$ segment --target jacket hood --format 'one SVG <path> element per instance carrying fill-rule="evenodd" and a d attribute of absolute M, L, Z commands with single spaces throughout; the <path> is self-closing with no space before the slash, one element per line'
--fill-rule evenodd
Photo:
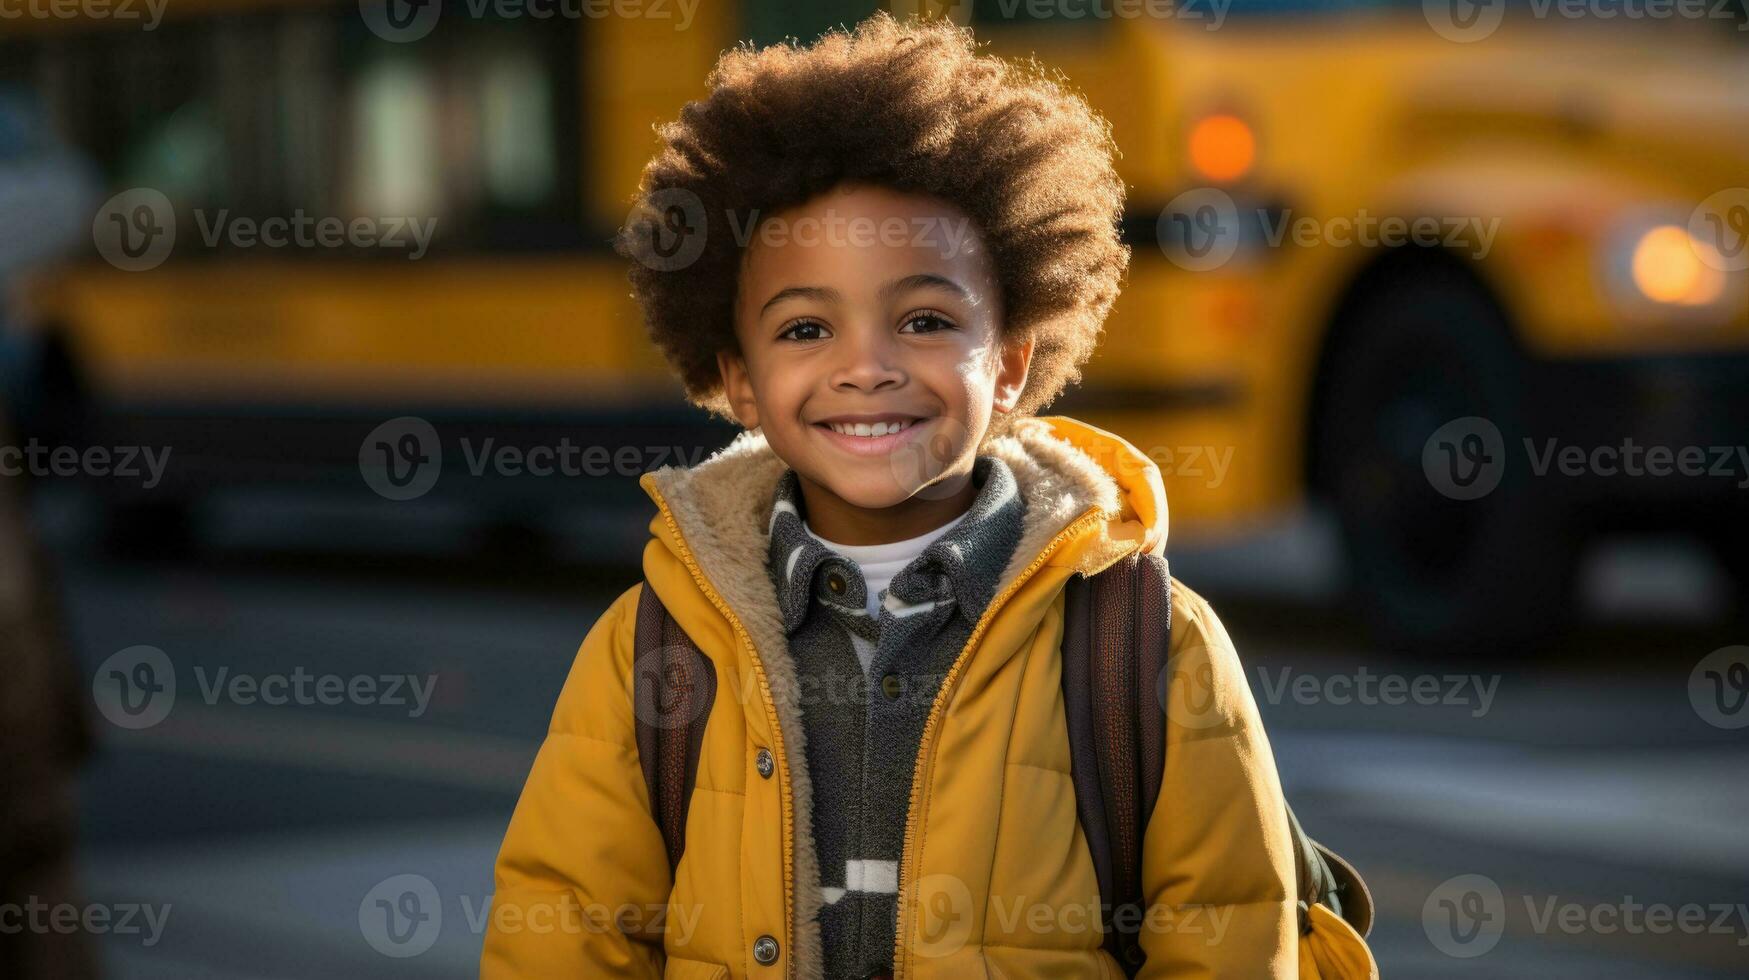
<path fill-rule="evenodd" d="M 769 520 L 779 478 L 787 467 L 758 431 L 747 431 L 706 461 L 689 468 L 670 466 L 645 474 L 639 481 L 659 509 L 650 526 L 655 540 L 646 550 L 645 572 L 666 606 L 683 618 L 708 611 L 713 602 L 698 602 L 695 593 L 713 593 L 748 633 L 779 723 L 792 793 L 795 843 L 793 861 L 796 963 L 800 980 L 821 975 L 817 913 L 823 901 L 811 828 L 811 784 L 808 777 L 797 678 L 787 650 L 775 590 L 766 571 Z M 1098 515 L 1056 548 L 1048 562 L 1090 575 L 1137 550 L 1163 554 L 1167 535 L 1167 504 L 1158 466 L 1119 436 L 1064 416 L 1017 419 L 1005 434 L 987 439 L 980 453 L 1000 457 L 1012 471 L 1025 505 L 1022 537 L 994 592 L 1000 596 L 1068 526 L 1095 509 Z M 703 587 L 673 585 L 674 578 L 653 576 L 650 549 L 658 546 L 704 579 Z M 688 589 L 692 594 L 666 594 L 663 587 Z"/>
<path fill-rule="evenodd" d="M 1074 570 L 1090 575 L 1134 550 L 1163 554 L 1168 531 L 1168 508 L 1160 474 L 1154 462 L 1121 437 L 1065 416 L 1018 419 L 1006 434 L 988 439 L 980 453 L 1000 457 L 1011 469 L 1026 505 L 1025 533 L 996 590 L 1009 584 L 1065 526 L 1093 506 L 1105 517 L 1064 551 L 1075 554 Z M 694 467 L 667 466 L 644 475 L 639 482 L 655 503 L 673 516 L 674 529 L 659 512 L 650 524 L 652 535 L 679 558 L 689 553 L 699 569 L 752 632 L 752 620 L 776 615 L 776 597 L 765 574 L 768 526 L 778 480 L 786 468 L 757 429 L 741 433 L 730 445 Z"/>

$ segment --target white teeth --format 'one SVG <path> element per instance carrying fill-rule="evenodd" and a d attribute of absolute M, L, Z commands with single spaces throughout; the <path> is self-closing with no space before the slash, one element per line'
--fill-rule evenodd
<path fill-rule="evenodd" d="M 902 421 L 867 423 L 827 423 L 832 430 L 841 434 L 863 437 L 877 437 L 899 432 L 911 424 L 910 420 Z"/>

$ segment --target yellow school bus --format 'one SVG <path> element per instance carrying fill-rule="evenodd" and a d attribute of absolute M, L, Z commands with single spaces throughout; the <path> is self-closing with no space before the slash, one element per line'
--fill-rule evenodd
<path fill-rule="evenodd" d="M 1111 119 L 1131 200 L 1123 231 L 1135 249 L 1131 276 L 1086 379 L 1056 407 L 1123 433 L 1163 466 L 1177 542 L 1226 538 L 1322 499 L 1334 505 L 1362 608 L 1395 640 L 1439 644 L 1520 640 L 1562 622 L 1582 544 L 1611 527 L 1706 528 L 1732 561 L 1747 534 L 1736 481 L 1562 467 L 1563 452 L 1636 443 L 1677 449 L 1741 444 L 1748 377 L 1749 51 L 1736 19 L 1573 21 L 1517 0 L 1471 3 L 1183 0 L 1155 3 L 918 0 L 892 9 L 969 22 L 996 53 L 1039 56 Z M 338 479 L 357 489 L 359 448 L 385 419 L 416 414 L 445 434 L 521 431 L 520 440 L 704 447 L 727 435 L 687 408 L 640 329 L 611 240 L 654 141 L 649 128 L 698 95 L 715 56 L 739 39 L 803 38 L 870 12 L 867 2 L 626 0 L 618 6 L 554 0 L 204 0 L 161 6 L 162 23 L 0 20 L 0 83 L 31 92 L 108 180 L 89 255 L 44 274 L 27 296 L 39 415 L 178 446 L 177 478 L 155 493 L 178 506 L 220 481 Z M 517 512 L 533 491 L 579 492 L 561 481 L 516 480 L 498 505 Z M 356 216 L 409 217 L 408 228 L 349 227 Z M 485 481 L 445 481 L 488 496 Z"/>

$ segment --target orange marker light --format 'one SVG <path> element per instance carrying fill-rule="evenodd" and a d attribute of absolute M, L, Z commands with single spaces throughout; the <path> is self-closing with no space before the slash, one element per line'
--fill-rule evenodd
<path fill-rule="evenodd" d="M 1250 127 L 1242 120 L 1230 114 L 1207 116 L 1194 124 L 1189 135 L 1189 153 L 1191 162 L 1195 169 L 1209 179 L 1223 182 L 1237 180 L 1250 170 L 1255 160 L 1255 139 Z"/>

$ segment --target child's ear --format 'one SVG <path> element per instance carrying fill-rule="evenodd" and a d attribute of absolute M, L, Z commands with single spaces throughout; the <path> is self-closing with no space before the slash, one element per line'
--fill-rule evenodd
<path fill-rule="evenodd" d="M 725 397 L 738 422 L 746 429 L 758 428 L 759 423 L 757 405 L 748 371 L 744 360 L 739 353 L 729 350 L 720 350 L 717 354 L 720 376 L 722 380 Z"/>
<path fill-rule="evenodd" d="M 1029 337 L 1022 341 L 1004 343 L 999 351 L 993 402 L 993 410 L 1005 414 L 1013 411 L 1026 385 L 1033 348 L 1033 339 Z"/>

